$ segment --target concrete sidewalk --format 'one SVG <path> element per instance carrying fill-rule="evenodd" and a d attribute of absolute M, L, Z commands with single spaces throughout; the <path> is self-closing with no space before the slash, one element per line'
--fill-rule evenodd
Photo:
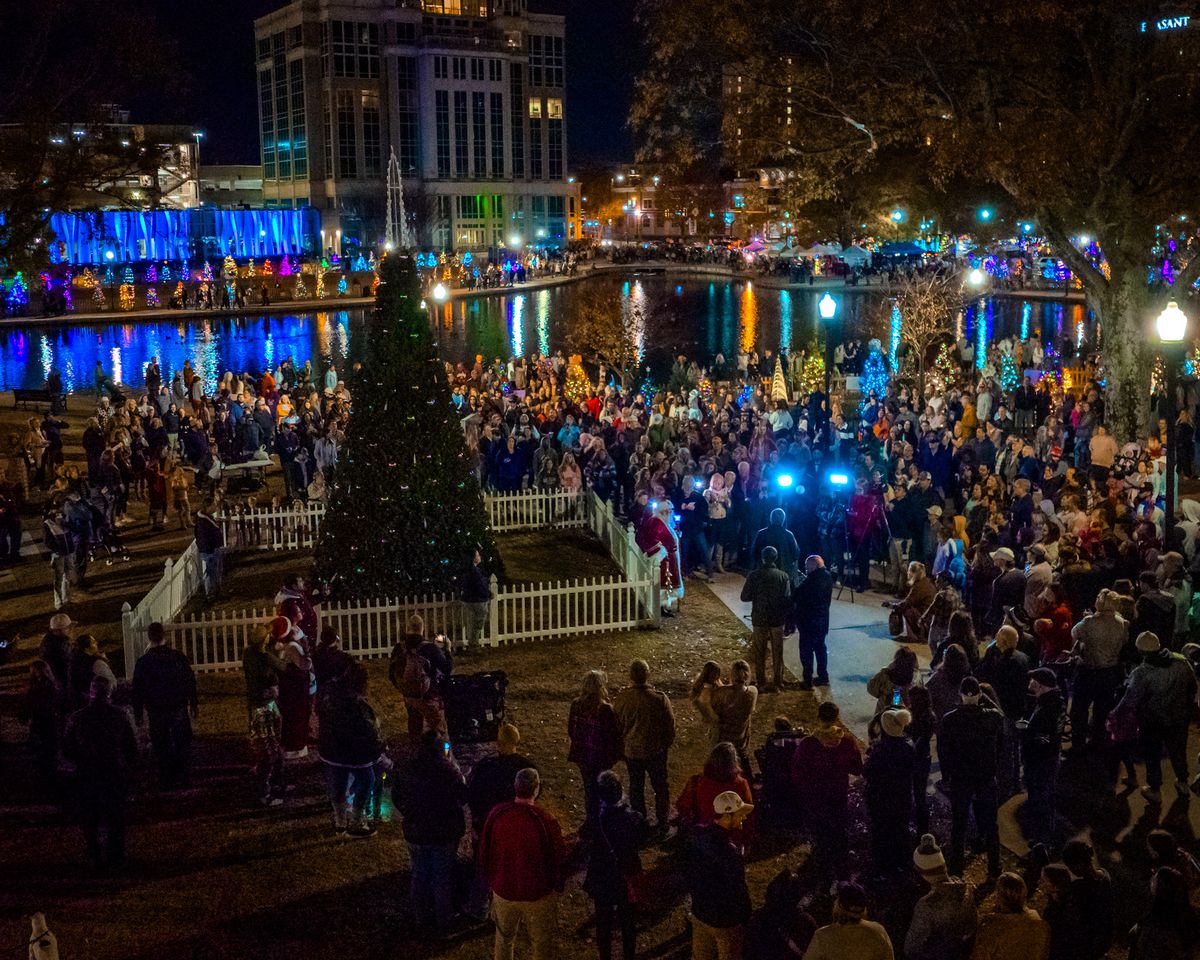
<path fill-rule="evenodd" d="M 865 740 L 868 726 L 874 715 L 875 699 L 866 692 L 866 684 L 876 672 L 890 662 L 898 644 L 890 638 L 887 627 L 887 611 L 881 604 L 889 597 L 873 592 L 852 595 L 847 587 L 839 600 L 835 598 L 830 609 L 830 630 L 828 638 L 830 688 L 818 688 L 811 694 L 817 701 L 832 700 L 839 705 L 844 722 L 856 735 Z M 750 605 L 739 600 L 744 578 L 739 574 L 727 573 L 716 577 L 709 587 L 739 619 L 749 615 Z M 801 676 L 798 641 L 794 634 L 785 639 L 784 654 L 785 666 L 797 677 Z M 909 645 L 916 653 L 922 668 L 928 669 L 930 657 L 928 646 Z"/>

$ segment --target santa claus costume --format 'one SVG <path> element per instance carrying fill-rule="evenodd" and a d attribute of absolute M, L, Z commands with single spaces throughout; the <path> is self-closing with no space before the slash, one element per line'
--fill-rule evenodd
<path fill-rule="evenodd" d="M 635 541 L 648 556 L 659 558 L 660 563 L 661 603 L 663 613 L 671 617 L 683 595 L 683 587 L 678 539 L 671 525 L 672 503 L 665 497 L 650 503 L 637 528 Z"/>

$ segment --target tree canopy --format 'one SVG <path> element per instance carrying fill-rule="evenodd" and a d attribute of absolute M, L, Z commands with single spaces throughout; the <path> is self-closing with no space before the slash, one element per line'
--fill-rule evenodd
<path fill-rule="evenodd" d="M 35 267 L 46 258 L 50 212 L 66 209 L 80 195 L 122 202 L 113 184 L 145 173 L 148 184 L 141 205 L 153 207 L 162 151 L 159 145 L 127 138 L 109 125 L 113 105 L 130 103 L 145 88 L 171 94 L 174 80 L 170 42 L 159 34 L 147 3 L 130 0 L 119 10 L 105 4 L 67 0 L 0 0 L 0 23 L 4 24 L 5 56 L 0 59 L 0 263 L 19 268 Z"/>
<path fill-rule="evenodd" d="M 731 158 L 737 133 L 739 159 L 788 170 L 793 205 L 833 233 L 859 198 L 881 197 L 897 181 L 933 207 L 943 231 L 1010 228 L 1020 219 L 1033 220 L 1082 282 L 1102 325 L 1109 395 L 1119 434 L 1131 435 L 1147 420 L 1150 319 L 1169 295 L 1179 297 L 1200 274 L 1200 258 L 1192 257 L 1200 176 L 1189 157 L 1200 139 L 1200 26 L 1159 30 L 1159 19 L 1179 12 L 1164 5 L 1123 0 L 1038 0 L 1016 5 L 916 0 L 807 0 L 737 0 L 706 8 L 680 0 L 642 0 L 641 17 L 652 48 L 651 66 L 639 84 L 632 122 L 643 138 L 647 158 L 717 163 Z M 1077 237 L 1094 238 L 1101 256 L 1087 256 Z M 1175 287 L 1155 282 L 1169 259 Z"/>

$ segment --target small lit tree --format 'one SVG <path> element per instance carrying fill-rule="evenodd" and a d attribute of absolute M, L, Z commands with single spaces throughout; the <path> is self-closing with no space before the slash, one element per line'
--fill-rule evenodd
<path fill-rule="evenodd" d="M 598 365 L 602 364 L 611 372 L 619 376 L 623 390 L 627 389 L 637 382 L 637 375 L 641 362 L 645 328 L 645 318 L 641 306 L 636 302 L 622 297 L 614 290 L 600 289 L 586 292 L 581 299 L 568 338 L 569 346 L 589 362 Z"/>
<path fill-rule="evenodd" d="M 926 372 L 937 347 L 953 336 L 953 320 L 955 313 L 962 305 L 961 278 L 959 274 L 946 271 L 932 271 L 921 275 L 909 274 L 899 278 L 893 299 L 884 301 L 881 306 L 886 325 L 890 326 L 894 306 L 899 312 L 901 320 L 900 339 L 909 349 L 916 366 L 917 391 L 921 400 L 925 398 Z"/>

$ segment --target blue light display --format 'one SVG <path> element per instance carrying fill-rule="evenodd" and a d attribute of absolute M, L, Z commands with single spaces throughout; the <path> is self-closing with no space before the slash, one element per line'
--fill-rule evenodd
<path fill-rule="evenodd" d="M 52 214 L 50 224 L 56 238 L 53 245 L 62 261 L 72 264 L 186 259 L 197 256 L 271 257 L 315 252 L 319 246 L 319 212 L 312 208 L 297 210 L 272 210 L 199 208 L 194 210 L 127 211 L 123 210 Z"/>

